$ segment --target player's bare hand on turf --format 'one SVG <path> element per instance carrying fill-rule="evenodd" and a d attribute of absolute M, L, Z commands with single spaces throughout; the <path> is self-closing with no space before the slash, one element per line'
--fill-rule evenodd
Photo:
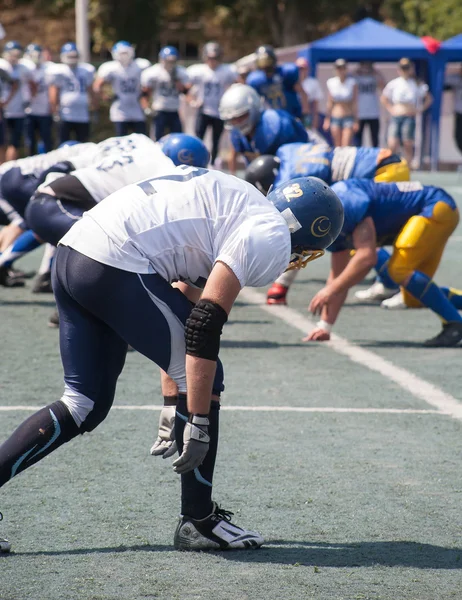
<path fill-rule="evenodd" d="M 321 314 L 323 308 L 328 305 L 332 298 L 334 294 L 329 286 L 325 286 L 314 296 L 310 303 L 309 307 L 309 311 L 316 315 L 317 314 Z"/>
<path fill-rule="evenodd" d="M 173 406 L 165 406 L 162 408 L 159 420 L 159 427 L 158 436 L 150 451 L 151 455 L 157 456 L 161 456 L 164 458 L 168 458 L 172 456 L 176 453 L 177 449 L 175 438 L 175 418 L 176 406 L 172 405 Z"/>
<path fill-rule="evenodd" d="M 330 339 L 330 332 L 329 332 L 324 329 L 317 327 L 316 326 L 309 334 L 303 338 L 302 342 L 317 341 L 329 341 Z"/>
<path fill-rule="evenodd" d="M 173 462 L 173 467 L 175 472 L 181 475 L 193 470 L 201 465 L 208 451 L 209 447 L 210 437 L 208 433 L 208 429 L 209 421 L 207 417 L 201 417 L 193 414 L 192 422 L 187 422 L 184 429 L 183 436 L 183 451 L 180 457 Z"/>

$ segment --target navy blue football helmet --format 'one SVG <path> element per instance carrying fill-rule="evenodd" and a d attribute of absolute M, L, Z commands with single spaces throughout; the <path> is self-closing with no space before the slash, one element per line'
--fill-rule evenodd
<path fill-rule="evenodd" d="M 204 143 L 198 138 L 191 135 L 180 133 L 173 133 L 165 136 L 159 140 L 161 148 L 165 155 L 169 157 L 176 166 L 184 164 L 204 168 L 208 165 L 210 158 L 210 154 Z"/>
<path fill-rule="evenodd" d="M 342 204 L 337 196 L 327 184 L 317 177 L 299 177 L 288 180 L 269 192 L 267 197 L 280 212 L 287 222 L 291 234 L 292 252 L 290 263 L 288 269 L 303 268 L 311 261 L 323 255 L 325 250 L 333 243 L 341 231 L 344 219 L 344 212 Z"/>
<path fill-rule="evenodd" d="M 4 45 L 3 52 L 3 58 L 4 58 L 13 65 L 17 64 L 22 56 L 23 52 L 23 47 L 19 42 L 12 40 L 14 41 L 9 41 Z"/>
<path fill-rule="evenodd" d="M 61 48 L 60 53 L 60 59 L 62 63 L 71 66 L 76 66 L 78 63 L 80 57 L 79 52 L 75 43 L 73 42 L 69 42 L 64 44 Z"/>
<path fill-rule="evenodd" d="M 257 48 L 255 52 L 255 64 L 258 69 L 266 70 L 270 70 L 274 69 L 277 63 L 277 57 L 275 52 L 272 46 L 268 45 L 262 45 Z"/>

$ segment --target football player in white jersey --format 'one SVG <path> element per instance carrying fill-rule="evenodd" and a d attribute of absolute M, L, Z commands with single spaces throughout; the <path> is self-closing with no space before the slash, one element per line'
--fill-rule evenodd
<path fill-rule="evenodd" d="M 49 152 L 53 149 L 52 130 L 53 122 L 49 97 L 49 87 L 51 80 L 51 69 L 54 63 L 45 60 L 43 50 L 41 46 L 37 44 L 29 44 L 26 48 L 24 57 L 20 62 L 30 70 L 30 78 L 31 94 L 30 103 L 26 111 L 27 115 L 26 120 L 26 139 L 29 155 L 35 155 L 37 152 L 37 141 L 36 136 L 37 132 L 43 144 L 45 152 Z"/>
<path fill-rule="evenodd" d="M 90 112 L 96 109 L 96 100 L 93 93 L 92 86 L 95 69 L 91 64 L 80 62 L 79 53 L 75 44 L 70 42 L 62 46 L 60 55 L 61 63 L 54 66 L 52 70 L 52 78 L 50 88 L 50 102 L 53 115 L 60 120 L 59 135 L 59 143 L 63 143 L 70 139 L 73 133 L 77 141 L 87 142 L 90 134 Z"/>
<path fill-rule="evenodd" d="M 18 151 L 22 146 L 26 113 L 25 108 L 30 99 L 30 91 L 29 87 L 30 73 L 29 69 L 19 62 L 23 53 L 23 49 L 19 42 L 14 41 L 10 41 L 5 44 L 3 52 L 3 57 L 0 61 L 0 69 L 7 73 L 11 81 L 18 82 L 12 87 L 6 85 L 2 98 L 3 111 L 7 130 L 7 139 L 6 160 L 8 161 L 17 159 Z"/>
<path fill-rule="evenodd" d="M 180 94 L 187 92 L 190 87 L 189 77 L 185 68 L 178 65 L 179 54 L 177 49 L 172 46 L 166 46 L 159 52 L 159 62 L 143 71 L 141 78 L 143 91 L 142 104 L 145 109 L 149 109 L 149 98 L 152 97 L 152 108 L 154 112 L 152 137 L 157 140 L 161 139 L 166 133 L 182 132 L 182 124 L 179 116 Z"/>
<path fill-rule="evenodd" d="M 151 178 L 117 191 L 84 215 L 60 241 L 53 266 L 53 287 L 60 315 L 60 344 L 65 384 L 63 397 L 33 414 L 0 446 L 0 486 L 80 434 L 94 430 L 106 417 L 113 403 L 117 381 L 124 364 L 128 344 L 162 368 L 176 385 L 177 399 L 167 398 L 160 420 L 160 436 L 169 444 L 175 439 L 179 455 L 172 467 L 181 477 L 181 515 L 174 537 L 174 547 L 183 550 L 240 549 L 257 548 L 264 542 L 261 536 L 231 523 L 231 514 L 212 501 L 212 484 L 218 441 L 219 399 L 223 386 L 223 370 L 218 357 L 222 328 L 241 289 L 245 286 L 259 287 L 268 285 L 289 266 L 298 268 L 324 253 L 343 227 L 343 208 L 337 196 L 319 178 L 292 179 L 264 197 L 254 186 L 229 174 L 181 165 L 158 177 Z M 171 416 L 174 401 L 174 430 Z"/>
<path fill-rule="evenodd" d="M 222 63 L 223 52 L 219 44 L 215 42 L 210 42 L 204 45 L 202 55 L 204 63 L 190 66 L 187 71 L 192 87 L 190 93 L 194 93 L 195 98 L 194 103 L 198 108 L 195 128 L 197 137 L 203 139 L 206 131 L 210 127 L 212 131 L 212 140 L 211 163 L 214 164 L 218 154 L 219 143 L 224 127 L 224 123 L 219 114 L 219 105 L 221 98 L 228 87 L 237 81 L 237 74 L 233 66 Z"/>
<path fill-rule="evenodd" d="M 95 94 L 101 98 L 103 97 L 103 87 L 108 84 L 112 89 L 112 102 L 110 110 L 110 119 L 114 124 L 116 136 L 123 136 L 130 132 L 141 133 L 146 133 L 145 115 L 140 103 L 141 91 L 141 74 L 143 70 L 150 66 L 150 62 L 142 58 L 135 58 L 135 52 L 133 46 L 125 41 L 118 41 L 112 49 L 112 61 L 103 63 L 98 69 L 93 87 Z"/>

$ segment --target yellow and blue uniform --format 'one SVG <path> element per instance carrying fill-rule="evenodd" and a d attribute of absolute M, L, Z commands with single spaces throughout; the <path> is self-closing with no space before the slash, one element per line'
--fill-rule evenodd
<path fill-rule="evenodd" d="M 342 232 L 329 250 L 335 252 L 353 248 L 352 235 L 358 224 L 368 217 L 372 218 L 376 230 L 378 246 L 393 244 L 393 251 L 390 258 L 381 265 L 379 273 L 396 285 L 402 285 L 406 303 L 421 303 L 436 312 L 445 321 L 462 321 L 456 309 L 431 279 L 438 268 L 446 243 L 459 222 L 459 212 L 453 198 L 442 189 L 432 186 L 424 186 L 418 182 L 380 183 L 363 179 L 353 179 L 334 184 L 332 187 L 342 202 L 345 217 Z"/>
<path fill-rule="evenodd" d="M 301 122 L 293 117 L 285 111 L 281 110 L 268 109 L 263 111 L 253 133 L 247 137 L 235 128 L 230 131 L 230 140 L 236 152 L 242 153 L 248 165 L 255 158 L 261 154 L 275 154 L 281 145 L 296 142 L 308 142 L 308 135 Z"/>
<path fill-rule="evenodd" d="M 264 70 L 258 69 L 250 73 L 246 80 L 246 84 L 254 88 L 265 100 L 268 107 L 276 109 L 283 109 L 298 118 L 302 118 L 302 112 L 300 100 L 298 94 L 294 88 L 299 80 L 299 68 L 293 63 L 286 63 L 276 67 L 271 75 L 267 74 Z"/>
<path fill-rule="evenodd" d="M 332 148 L 326 144 L 300 143 L 292 143 L 281 146 L 275 155 L 280 159 L 281 166 L 274 185 L 295 177 L 304 176 L 315 176 L 320 178 L 330 185 L 334 182 L 352 178 L 359 178 L 374 179 L 385 182 L 409 180 L 409 169 L 405 160 L 387 149 L 362 147 L 352 147 Z"/>

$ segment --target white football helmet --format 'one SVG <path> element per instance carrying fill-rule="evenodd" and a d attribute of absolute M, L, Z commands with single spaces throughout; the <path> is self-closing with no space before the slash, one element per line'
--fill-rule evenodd
<path fill-rule="evenodd" d="M 242 134 L 247 135 L 253 130 L 259 119 L 261 110 L 261 98 L 257 92 L 250 86 L 243 84 L 237 83 L 230 86 L 221 99 L 219 107 L 220 118 L 225 122 L 226 129 L 238 129 Z"/>

